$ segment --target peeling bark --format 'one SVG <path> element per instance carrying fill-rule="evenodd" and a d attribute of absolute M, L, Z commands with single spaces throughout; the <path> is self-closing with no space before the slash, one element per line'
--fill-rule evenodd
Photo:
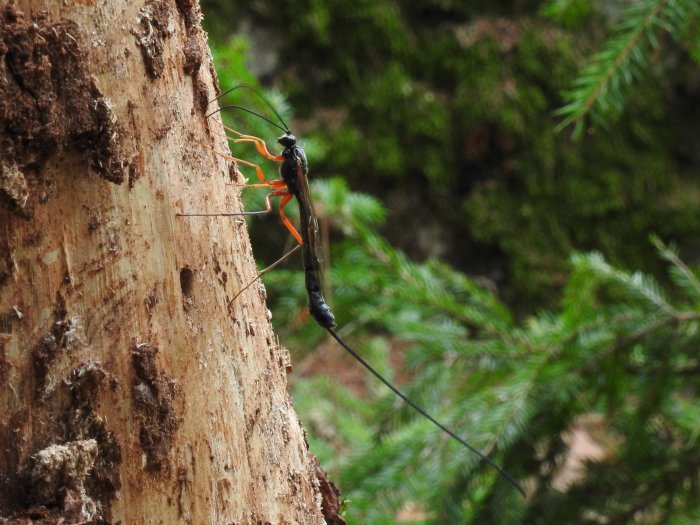
<path fill-rule="evenodd" d="M 229 301 L 256 273 L 244 222 L 229 219 L 191 220 L 175 217 L 176 212 L 240 209 L 239 197 L 224 185 L 235 170 L 201 142 L 226 152 L 220 124 L 204 120 L 209 103 L 217 89 L 197 3 L 185 0 L 47 2 L 36 0 L 19 0 L 0 8 L 0 412 L 0 518 L 9 523 L 324 523 L 319 478 L 286 389 L 287 355 L 274 341 L 261 287 L 252 287 L 228 309 Z M 325 484 L 326 499 L 338 496 Z"/>

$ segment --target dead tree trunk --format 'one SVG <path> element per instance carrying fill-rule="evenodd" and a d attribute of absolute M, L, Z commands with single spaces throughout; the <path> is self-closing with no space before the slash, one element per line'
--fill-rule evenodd
<path fill-rule="evenodd" d="M 223 184 L 236 170 L 197 141 L 225 149 L 219 124 L 205 121 L 208 102 L 215 94 L 212 62 L 199 21 L 199 6 L 192 0 L 85 0 L 73 2 L 18 0 L 0 9 L 0 517 L 14 522 L 69 523 L 323 523 L 319 485 L 301 427 L 286 391 L 287 353 L 275 342 L 261 288 L 253 287 L 227 309 L 237 290 L 256 275 L 244 221 L 228 219 L 181 219 L 175 212 L 238 210 L 238 196 Z"/>

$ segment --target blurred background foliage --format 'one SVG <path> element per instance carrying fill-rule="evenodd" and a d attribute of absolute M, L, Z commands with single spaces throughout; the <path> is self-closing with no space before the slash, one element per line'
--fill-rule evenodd
<path fill-rule="evenodd" d="M 275 324 L 284 344 L 295 351 L 294 397 L 314 451 L 348 500 L 346 514 L 350 523 L 699 523 L 700 411 L 698 405 L 700 289 L 693 269 L 700 251 L 700 135 L 695 131 L 700 115 L 699 0 L 462 2 L 454 0 L 302 0 L 292 3 L 205 0 L 202 6 L 222 89 L 242 83 L 258 85 L 300 139 L 310 161 L 317 211 L 327 236 L 328 298 L 340 322 L 340 333 L 408 393 L 526 484 L 528 500 L 404 407 L 355 365 L 307 318 L 302 268 L 297 260 L 265 277 Z M 274 217 L 250 224 L 260 264 L 273 262 L 291 242 Z M 224 116 L 233 128 L 265 138 L 271 148 L 280 130 L 240 112 Z M 261 100 L 240 90 L 225 99 L 272 116 Z M 244 144 L 234 146 L 235 156 L 260 163 L 270 176 L 275 169 Z M 247 209 L 261 208 L 263 196 L 248 189 Z"/>

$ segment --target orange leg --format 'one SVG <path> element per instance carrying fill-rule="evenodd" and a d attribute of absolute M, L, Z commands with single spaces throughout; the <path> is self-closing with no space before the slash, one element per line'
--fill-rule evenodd
<path fill-rule="evenodd" d="M 295 238 L 301 246 L 303 243 L 302 238 L 284 212 L 283 208 L 290 202 L 293 196 L 287 189 L 271 192 L 266 199 L 269 207 L 269 197 L 274 196 L 283 196 L 279 206 L 279 213 L 285 226 Z"/>
<path fill-rule="evenodd" d="M 270 182 L 266 178 L 260 166 L 245 160 L 236 158 L 218 151 L 209 145 L 201 141 L 194 139 L 198 143 L 215 153 L 217 155 L 227 160 L 231 160 L 239 164 L 245 165 L 254 168 L 257 176 L 260 181 L 267 186 L 276 187 L 280 187 L 278 183 L 283 183 L 282 179 Z"/>
<path fill-rule="evenodd" d="M 290 201 L 293 196 L 286 187 L 275 190 L 267 194 L 265 198 L 265 210 L 237 212 L 204 213 L 182 214 L 175 214 L 178 216 L 195 216 L 199 217 L 206 216 L 233 216 L 256 215 L 262 215 L 270 213 L 272 209 L 271 197 L 279 196 L 283 197 L 279 209 L 282 220 L 284 224 L 301 245 L 303 243 L 300 235 L 286 216 L 282 208 Z M 265 185 L 258 185 L 265 187 Z"/>
<path fill-rule="evenodd" d="M 232 133 L 236 134 L 238 138 L 231 137 L 227 135 L 223 135 L 212 131 L 212 133 L 234 143 L 245 142 L 250 142 L 255 144 L 259 153 L 270 160 L 277 162 L 281 162 L 283 159 L 283 155 L 272 155 L 269 151 L 263 139 L 251 135 L 247 135 L 225 125 L 223 125 L 224 129 Z"/>
<path fill-rule="evenodd" d="M 255 169 L 258 179 L 264 184 L 269 186 L 273 186 L 273 184 L 267 180 L 260 166 L 250 162 L 241 159 L 232 159 L 238 164 L 246 165 Z M 281 179 L 280 182 L 284 182 Z M 276 180 L 272 182 L 277 182 Z"/>
<path fill-rule="evenodd" d="M 283 198 L 280 204 L 280 214 L 285 225 L 300 243 L 301 245 L 301 237 L 286 216 L 282 210 L 283 206 L 287 204 L 292 197 L 285 185 L 285 188 L 277 189 L 267 194 L 264 200 L 266 209 L 264 210 L 249 212 L 238 212 L 237 215 L 257 215 L 270 213 L 272 209 L 271 197 L 282 196 Z"/>
<path fill-rule="evenodd" d="M 282 155 L 273 155 L 269 152 L 263 139 L 253 136 L 244 134 L 234 129 L 224 125 L 223 128 L 237 135 L 240 138 L 235 138 L 227 137 L 227 139 L 233 142 L 250 142 L 254 143 L 259 153 L 268 159 L 277 162 L 282 162 L 284 159 Z"/>
<path fill-rule="evenodd" d="M 257 212 L 243 212 L 238 214 L 252 215 L 256 214 L 269 213 L 272 209 L 270 198 L 276 196 L 282 197 L 279 207 L 279 212 L 283 223 L 301 246 L 303 241 L 301 236 L 284 212 L 283 208 L 290 202 L 293 196 L 287 188 L 287 184 L 281 179 L 270 181 L 266 179 L 260 167 L 256 164 L 229 156 L 218 152 L 209 146 L 200 142 L 202 144 L 211 149 L 217 154 L 228 160 L 232 160 L 238 163 L 252 167 L 256 170 L 256 173 L 262 184 L 244 185 L 251 187 L 270 187 L 275 190 L 271 192 L 265 197 L 266 210 Z M 254 143 L 259 153 L 271 161 L 282 162 L 285 158 L 281 155 L 273 156 L 268 150 L 264 141 L 258 137 L 244 134 L 234 129 L 224 125 L 224 129 L 237 135 L 240 138 L 234 138 L 225 136 L 226 139 L 235 143 L 244 142 L 249 142 Z M 239 185 L 237 184 L 227 184 L 230 185 Z"/>
<path fill-rule="evenodd" d="M 266 209 L 264 210 L 249 212 L 243 212 L 220 214 L 216 215 L 258 215 L 270 213 L 272 209 L 270 198 L 280 196 L 282 197 L 279 207 L 279 211 L 282 221 L 285 226 L 298 242 L 300 246 L 304 243 L 301 236 L 284 212 L 283 208 L 290 202 L 293 196 L 286 187 L 285 188 L 276 190 L 269 193 L 265 198 Z"/>

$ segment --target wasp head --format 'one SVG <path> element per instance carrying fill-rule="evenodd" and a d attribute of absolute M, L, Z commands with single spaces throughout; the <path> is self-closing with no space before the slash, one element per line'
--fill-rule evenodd
<path fill-rule="evenodd" d="M 286 132 L 285 135 L 280 136 L 277 140 L 278 144 L 279 144 L 285 148 L 290 148 L 296 145 L 296 137 L 290 132 Z"/>

